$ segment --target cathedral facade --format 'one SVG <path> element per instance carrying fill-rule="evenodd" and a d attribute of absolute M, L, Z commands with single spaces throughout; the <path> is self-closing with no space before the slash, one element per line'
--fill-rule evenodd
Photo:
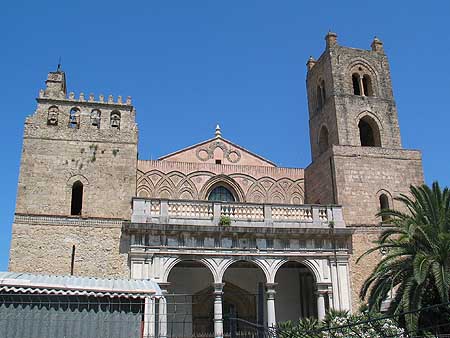
<path fill-rule="evenodd" d="M 306 317 L 323 318 L 327 309 L 357 310 L 359 287 L 382 255 L 377 253 L 356 265 L 356 260 L 389 223 L 375 216 L 380 209 L 397 206 L 394 197 L 409 191 L 409 186 L 424 183 L 420 151 L 403 149 L 388 62 L 381 40 L 374 38 L 370 51 L 339 46 L 336 34 L 329 32 L 326 37 L 326 48 L 317 60 L 311 57 L 307 63 L 307 86 L 312 163 L 306 168 L 283 168 L 225 138 L 218 126 L 210 139 L 154 160 L 138 159 L 138 131 L 131 99 L 67 93 L 65 74 L 61 69 L 48 74 L 45 89 L 40 91 L 35 112 L 26 119 L 9 265 L 9 271 L 101 277 L 118 277 L 155 280 L 168 295 L 188 295 L 190 302 L 180 306 L 190 333 L 213 331 L 218 338 L 230 328 L 226 318 L 236 316 L 250 322 L 271 326 L 278 322 Z M 160 325 L 160 336 L 179 330 L 177 320 L 168 318 L 176 306 L 168 301 L 157 304 L 160 316 L 166 314 Z"/>

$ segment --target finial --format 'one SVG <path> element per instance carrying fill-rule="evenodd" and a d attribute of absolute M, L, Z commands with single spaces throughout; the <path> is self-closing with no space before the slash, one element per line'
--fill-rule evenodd
<path fill-rule="evenodd" d="M 61 72 L 61 57 L 60 55 L 58 62 L 57 68 L 57 72 Z"/>
<path fill-rule="evenodd" d="M 310 56 L 306 64 L 308 69 L 309 70 L 314 67 L 314 66 L 316 63 L 316 61 L 313 56 Z"/>
<path fill-rule="evenodd" d="M 336 33 L 329 30 L 325 38 L 326 42 L 326 47 L 328 48 L 333 47 L 337 45 L 337 35 Z"/>
<path fill-rule="evenodd" d="M 375 36 L 371 44 L 372 51 L 382 54 L 384 53 L 384 50 L 382 41 L 376 36 Z"/>
<path fill-rule="evenodd" d="M 215 137 L 221 137 L 221 129 L 218 123 L 216 126 L 215 133 Z"/>

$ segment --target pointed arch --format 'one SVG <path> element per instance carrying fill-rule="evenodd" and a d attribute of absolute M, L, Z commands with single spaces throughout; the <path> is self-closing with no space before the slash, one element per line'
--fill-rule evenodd
<path fill-rule="evenodd" d="M 207 200 L 210 193 L 215 187 L 219 186 L 223 186 L 229 190 L 234 194 L 235 201 L 245 202 L 245 194 L 240 186 L 235 180 L 230 177 L 226 175 L 216 175 L 207 181 L 203 186 L 200 191 L 199 195 L 202 199 Z"/>

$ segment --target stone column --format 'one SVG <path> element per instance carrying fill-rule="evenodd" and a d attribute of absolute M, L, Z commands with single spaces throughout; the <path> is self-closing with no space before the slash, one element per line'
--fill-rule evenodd
<path fill-rule="evenodd" d="M 276 292 L 275 289 L 276 283 L 266 283 L 267 304 L 267 323 L 268 327 L 272 327 L 276 326 L 275 302 L 275 296 Z"/>
<path fill-rule="evenodd" d="M 162 293 L 162 297 L 159 298 L 159 322 L 158 320 L 159 327 L 158 325 L 159 331 L 159 338 L 166 338 L 167 336 L 167 326 L 168 322 L 167 305 L 167 298 L 166 300 L 165 296 L 167 293 L 167 289 L 163 289 L 162 286 L 163 283 L 160 283 L 160 285 Z M 164 286 L 167 287 L 169 283 L 164 283 Z"/>
<path fill-rule="evenodd" d="M 224 283 L 215 283 L 213 284 L 214 288 L 214 328 L 215 338 L 222 338 L 223 336 L 223 326 L 222 305 L 222 301 L 223 289 Z"/>
<path fill-rule="evenodd" d="M 318 291 L 317 294 L 317 303 L 318 315 L 318 319 L 319 321 L 324 319 L 325 315 L 325 310 L 326 312 L 325 305 L 325 294 L 324 292 Z"/>
<path fill-rule="evenodd" d="M 145 299 L 144 324 L 144 330 L 143 337 L 146 338 L 154 338 L 155 336 L 155 298 L 153 297 L 146 297 Z"/>

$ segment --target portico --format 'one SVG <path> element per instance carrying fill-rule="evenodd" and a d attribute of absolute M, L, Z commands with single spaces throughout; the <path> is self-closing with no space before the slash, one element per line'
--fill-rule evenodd
<path fill-rule="evenodd" d="M 270 327 L 279 322 L 307 317 L 323 318 L 328 308 L 351 310 L 348 258 L 350 231 L 346 229 L 341 217 L 341 209 L 336 206 L 331 207 L 304 205 L 277 206 L 240 203 L 224 203 L 217 202 L 156 200 L 139 198 L 134 200 L 133 219 L 124 229 L 130 239 L 129 253 L 131 268 L 131 277 L 141 279 L 153 278 L 166 288 L 168 294 L 188 294 L 189 300 L 183 309 L 179 307 L 171 322 L 171 305 L 167 304 L 167 333 L 175 335 L 187 330 L 189 334 L 214 331 L 214 337 L 222 337 L 229 328 L 228 318 L 233 315 L 243 320 Z M 297 212 L 296 220 L 289 219 L 288 213 L 268 222 L 268 212 L 277 208 Z M 220 214 L 215 217 L 215 212 L 222 213 L 225 209 L 230 216 L 231 224 L 226 226 L 220 225 Z M 243 209 L 248 213 L 242 221 L 238 210 Z M 183 311 L 183 325 L 176 317 Z M 210 217 L 201 217 L 200 212 L 208 213 L 211 209 Z M 250 213 L 258 213 L 258 219 L 252 219 Z M 172 203 L 178 206 L 175 212 Z"/>

